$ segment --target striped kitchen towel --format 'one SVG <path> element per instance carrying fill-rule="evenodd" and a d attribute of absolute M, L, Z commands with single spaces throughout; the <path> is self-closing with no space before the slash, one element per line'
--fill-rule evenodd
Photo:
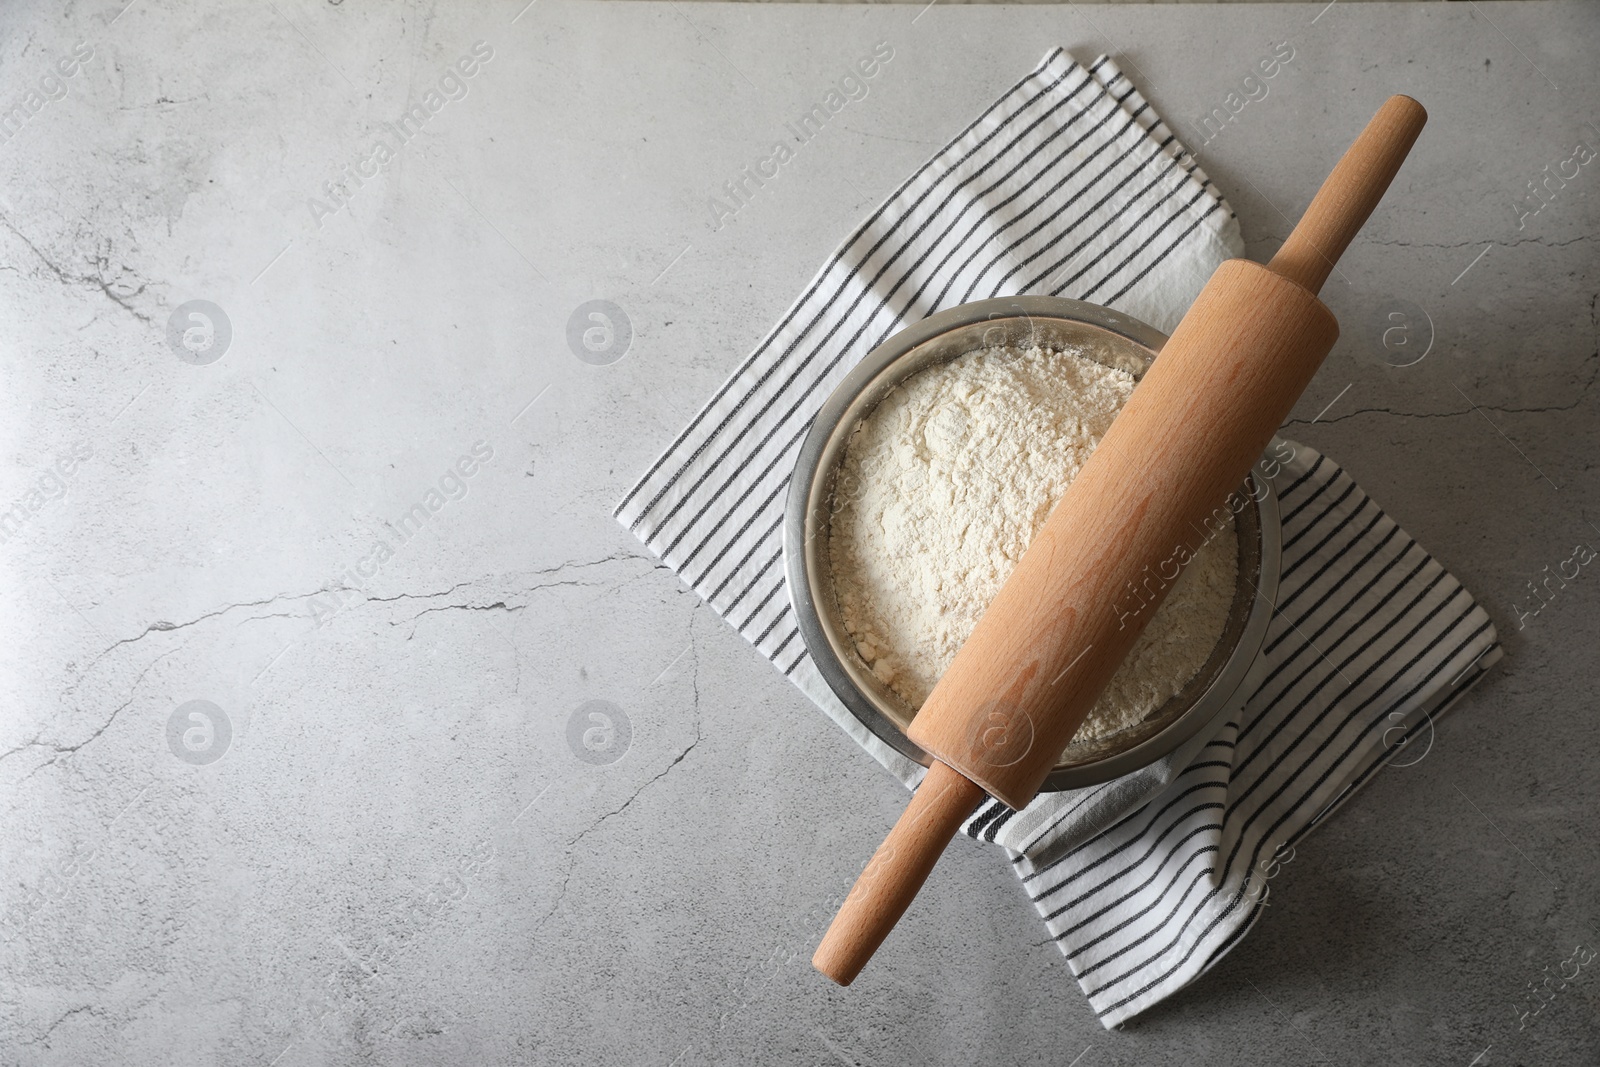
<path fill-rule="evenodd" d="M 1411 766 L 1432 751 L 1436 719 L 1502 655 L 1493 624 L 1471 595 L 1362 491 L 1342 468 L 1305 445 L 1279 441 L 1274 450 L 1285 459 L 1272 481 L 1280 497 L 1283 552 L 1274 616 L 1242 701 L 1178 755 L 1160 765 L 1164 784 L 1132 806 L 1114 796 L 1128 780 L 1052 796 L 1016 814 L 988 800 L 967 824 L 969 834 L 1008 845 L 1019 876 L 1102 1021 L 1112 1027 L 1160 1001 L 1204 972 L 1244 936 L 1265 908 L 1272 878 L 1291 857 L 1298 841 L 1384 766 Z M 1009 821 L 1012 833 L 989 829 Z"/>
<path fill-rule="evenodd" d="M 1046 292 L 1104 304 L 1170 332 L 1219 262 L 1243 251 L 1237 223 L 1225 200 L 1139 93 L 1105 56 L 1084 68 L 1058 48 L 893 193 L 831 256 L 799 299 L 622 501 L 616 516 L 875 758 L 913 788 L 924 770 L 877 739 L 838 702 L 811 662 L 797 628 L 781 561 L 785 495 L 797 448 L 825 397 L 861 358 L 898 329 L 943 308 L 982 298 Z M 1389 520 L 1337 466 L 1300 445 L 1284 442 L 1274 477 L 1285 515 L 1283 578 L 1272 634 L 1239 700 L 1210 730 L 1155 766 L 1093 789 L 1042 795 L 1020 813 L 986 801 L 965 825 L 967 834 L 1003 845 L 1104 1024 L 1114 1026 L 1187 984 L 1230 948 L 1258 917 L 1272 858 L 1388 760 L 1410 760 L 1438 712 L 1499 655 L 1492 624 L 1461 587 Z"/>

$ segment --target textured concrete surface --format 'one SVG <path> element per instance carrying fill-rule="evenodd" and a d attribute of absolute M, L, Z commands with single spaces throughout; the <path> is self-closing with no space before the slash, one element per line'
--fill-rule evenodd
<path fill-rule="evenodd" d="M 1596 377 L 1600 162 L 1575 162 L 1576 144 L 1596 148 L 1598 9 L 1586 4 L 1016 8 L 656 5 L 186 4 L 113 2 L 0 9 L 0 109 L 18 105 L 0 148 L 0 352 L 4 353 L 0 658 L 0 1062 L 7 1064 L 1147 1064 L 1592 1064 L 1600 1060 L 1600 962 L 1572 977 L 1573 960 L 1599 949 L 1595 677 L 1600 581 L 1574 546 L 1600 546 Z M 1254 256 L 1268 256 L 1354 129 L 1390 91 L 1416 94 L 1433 112 L 1423 143 L 1325 295 L 1347 331 L 1288 430 L 1332 455 L 1489 606 L 1508 660 L 1443 722 L 1425 760 L 1386 772 L 1302 848 L 1276 881 L 1271 911 L 1242 946 L 1192 988 L 1119 1034 L 1102 1031 L 996 849 L 960 840 L 880 958 L 850 991 L 820 981 L 806 963 L 821 924 L 905 799 L 902 791 L 608 518 L 613 503 L 788 303 L 851 223 L 1055 44 L 1114 52 L 1233 200 Z M 880 39 L 895 60 L 730 223 L 712 230 L 705 202 Z M 1297 59 L 1205 145 L 1191 122 L 1224 103 L 1272 42 L 1288 38 Z M 439 110 L 406 142 L 390 127 L 432 89 Z M 573 314 L 594 299 L 621 309 L 606 323 Z"/>

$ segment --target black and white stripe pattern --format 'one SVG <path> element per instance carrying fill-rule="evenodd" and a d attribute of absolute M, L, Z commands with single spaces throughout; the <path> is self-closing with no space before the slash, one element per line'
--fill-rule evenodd
<path fill-rule="evenodd" d="M 807 670 L 808 692 L 821 688 L 800 641 L 781 567 L 781 516 L 795 451 L 824 399 L 856 362 L 900 327 L 947 306 L 985 297 L 1049 291 L 1112 306 L 1169 329 L 1221 256 L 1237 245 L 1237 226 L 1227 205 L 1127 80 L 1104 56 L 1085 69 L 1058 49 L 891 196 L 833 255 L 794 306 L 623 500 L 616 515 L 789 677 Z"/>
<path fill-rule="evenodd" d="M 1410 765 L 1427 755 L 1437 716 L 1501 655 L 1493 624 L 1467 591 L 1395 523 L 1335 463 L 1297 443 L 1295 457 L 1275 481 L 1281 497 L 1284 548 L 1280 591 L 1253 690 L 1161 791 L 1134 808 L 1102 822 L 1052 817 L 1022 836 L 1002 834 L 1024 885 L 1105 1025 L 1116 1025 L 1181 988 L 1223 956 L 1260 916 L 1277 858 L 1384 765 Z M 1085 801 L 1099 790 L 1079 791 Z"/>
<path fill-rule="evenodd" d="M 831 257 L 797 302 L 622 501 L 616 516 L 879 761 L 912 787 L 924 772 L 869 733 L 839 704 L 809 660 L 795 624 L 781 564 L 784 495 L 799 443 L 827 394 L 866 353 L 899 328 L 942 308 L 989 296 L 1050 292 L 1103 303 L 1169 331 L 1218 264 L 1242 248 L 1229 206 L 1124 76 L 1104 56 L 1085 69 L 1058 49 L 899 188 Z M 1399 747 L 1498 656 L 1493 627 L 1468 595 L 1329 461 L 1296 445 L 1297 455 L 1277 481 L 1285 519 L 1282 587 L 1268 646 L 1239 700 L 1217 726 L 1156 765 L 1094 789 L 1043 795 L 1019 813 L 989 801 L 966 823 L 966 833 L 1010 848 L 1019 874 L 1105 1024 L 1113 1026 L 1185 985 L 1237 942 L 1258 915 L 1263 858 L 1298 837 L 1386 761 L 1408 761 L 1418 747 Z"/>

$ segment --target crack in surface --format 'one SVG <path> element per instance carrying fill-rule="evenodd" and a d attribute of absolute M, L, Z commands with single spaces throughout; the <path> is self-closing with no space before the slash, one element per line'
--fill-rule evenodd
<path fill-rule="evenodd" d="M 81 1013 L 87 1013 L 94 1016 L 105 1014 L 92 1004 L 85 1004 L 69 1009 L 48 1026 L 38 1037 L 25 1040 L 24 1044 L 34 1045 L 41 1044 L 48 1044 L 49 1039 L 56 1029 L 70 1018 Z"/>
<path fill-rule="evenodd" d="M 1407 412 L 1384 407 L 1357 408 L 1341 416 L 1309 419 L 1292 419 L 1285 422 L 1284 426 L 1320 424 L 1328 425 L 1366 414 L 1382 414 L 1408 419 L 1452 418 L 1475 413 L 1473 408 L 1439 412 Z M 1582 396 L 1572 404 L 1530 408 L 1513 408 L 1479 405 L 1477 410 L 1505 414 L 1538 413 L 1572 410 L 1582 402 Z"/>
<path fill-rule="evenodd" d="M 344 590 L 363 592 L 358 587 L 325 585 L 310 593 L 282 593 L 260 600 L 230 603 L 182 622 L 156 620 L 136 635 L 115 641 L 85 666 L 84 673 L 102 658 L 123 645 L 134 643 L 154 632 L 169 632 L 186 628 L 237 609 L 275 605 L 281 601 L 302 601 Z M 444 590 L 421 593 L 403 592 L 389 596 L 364 596 L 364 603 L 393 603 L 403 600 L 430 600 L 449 595 L 464 587 L 494 580 L 506 576 L 486 576 L 456 583 Z M 588 561 L 568 561 L 550 568 L 537 569 L 528 573 L 536 575 L 556 574 L 569 569 L 583 569 L 621 560 L 642 558 L 628 553 L 617 553 L 598 560 Z M 595 584 L 575 581 L 541 583 L 521 588 L 518 592 L 529 593 L 564 585 L 578 586 Z M 289 612 L 266 615 L 254 616 L 248 622 L 271 618 L 297 617 Z"/>
<path fill-rule="evenodd" d="M 277 594 L 270 598 L 256 601 L 232 603 L 183 622 L 176 623 L 165 620 L 158 620 L 147 625 L 145 629 L 134 636 L 117 640 L 99 652 L 78 672 L 78 676 L 63 692 L 63 697 L 69 697 L 74 694 L 95 665 L 122 646 L 135 643 L 155 632 L 164 633 L 184 629 L 237 609 L 272 605 L 282 600 L 303 600 L 319 594 Z M 271 618 L 297 618 L 297 613 L 271 613 L 264 615 L 252 616 L 248 621 L 258 621 Z"/>
<path fill-rule="evenodd" d="M 155 620 L 136 635 L 117 640 L 94 656 L 61 695 L 69 700 L 95 665 L 122 646 L 136 643 L 152 633 L 167 633 L 188 628 L 239 609 L 276 605 L 281 601 L 304 601 L 329 592 L 328 586 L 311 593 L 281 593 L 265 599 L 227 604 L 184 621 Z M 117 707 L 100 727 L 83 741 L 68 746 L 46 739 L 42 728 L 30 739 L 0 754 L 0 762 L 35 748 L 50 748 L 54 754 L 27 773 L 18 784 L 80 749 L 103 734 L 123 711 L 130 706 L 139 687 L 154 666 L 179 650 L 175 647 L 154 659 L 136 678 L 127 701 Z M 501 599 L 488 605 L 452 604 L 426 608 L 409 618 L 413 625 L 408 641 L 414 636 L 416 619 L 431 612 L 456 610 L 521 612 L 527 604 L 510 604 Z M 496 580 L 486 577 L 456 583 L 445 590 L 420 594 L 404 592 L 384 597 L 366 597 L 367 602 L 394 603 L 404 600 L 435 600 L 449 595 L 464 587 Z M 597 560 L 568 562 L 528 572 L 537 575 L 555 575 L 569 569 L 585 569 L 623 560 L 643 558 L 629 553 L 615 553 Z M 529 595 L 546 589 L 568 586 L 592 587 L 601 583 L 563 580 L 523 586 L 518 592 Z M 252 615 L 246 622 L 277 618 L 304 617 L 294 611 Z"/>
<path fill-rule="evenodd" d="M 52 766 L 69 755 L 74 754 L 105 733 L 121 714 L 135 701 L 139 689 L 147 675 L 161 662 L 181 649 L 180 645 L 157 657 L 141 671 L 130 689 L 128 699 L 113 710 L 103 723 L 82 741 L 69 745 L 62 745 L 56 742 L 43 740 L 43 729 L 36 734 L 34 740 L 4 755 L 8 756 L 28 747 L 49 747 L 55 753 L 33 768 L 17 782 L 19 786 L 47 767 Z"/>
<path fill-rule="evenodd" d="M 1571 403 L 1529 407 L 1500 406 L 1481 404 L 1464 409 L 1435 412 L 1407 412 L 1384 407 L 1359 408 L 1335 417 L 1304 419 L 1289 419 L 1282 426 L 1321 424 L 1332 424 L 1362 415 L 1375 413 L 1411 419 L 1451 418 L 1472 414 L 1476 411 L 1503 414 L 1521 414 L 1571 411 L 1582 405 L 1587 399 L 1590 390 L 1600 375 L 1600 347 L 1594 352 L 1584 357 L 1585 362 L 1594 363 L 1591 372 L 1578 390 L 1575 398 Z"/>
<path fill-rule="evenodd" d="M 500 611 L 510 614 L 519 613 L 527 608 L 527 604 L 509 605 L 503 599 L 493 603 L 484 605 L 466 604 L 451 604 L 435 607 L 426 608 L 410 618 L 411 628 L 406 639 L 409 643 L 414 637 L 417 629 L 416 623 L 424 616 L 431 613 L 451 611 Z M 391 627 L 401 625 L 405 620 L 388 623 Z"/>
<path fill-rule="evenodd" d="M 1558 248 L 1593 239 L 1597 235 L 1591 234 L 1583 234 L 1564 241 L 1553 241 L 1540 237 L 1530 236 L 1507 240 L 1489 240 L 1481 239 L 1473 241 L 1451 242 L 1433 242 L 1419 241 L 1366 239 L 1361 243 L 1390 247 L 1435 248 L 1440 249 L 1461 249 L 1476 248 L 1488 244 L 1503 247 L 1514 247 L 1527 244 L 1535 244 L 1544 247 Z"/>
<path fill-rule="evenodd" d="M 135 636 L 118 640 L 101 652 L 84 668 L 85 672 L 97 661 L 121 646 L 139 641 L 153 632 L 170 632 L 186 628 L 237 609 L 272 605 L 281 600 L 302 600 L 319 594 L 278 594 L 263 600 L 231 603 L 212 611 L 206 612 L 187 621 L 174 623 L 166 620 L 158 620 L 147 625 L 145 629 Z M 257 618 L 293 617 L 285 613 L 254 617 Z"/>
<path fill-rule="evenodd" d="M 147 325 L 153 323 L 152 317 L 134 306 L 131 301 L 146 291 L 147 283 L 140 281 L 137 287 L 119 295 L 112 287 L 113 283 L 106 279 L 106 271 L 111 266 L 109 251 L 97 251 L 94 255 L 95 275 L 70 273 L 47 257 L 6 215 L 0 214 L 0 221 L 20 240 L 26 245 L 57 280 L 70 287 L 84 287 L 101 292 L 119 307 Z M 119 266 L 119 274 L 135 274 L 125 263 Z"/>
<path fill-rule="evenodd" d="M 623 812 L 641 795 L 654 784 L 664 778 L 688 756 L 704 739 L 700 709 L 700 692 L 698 682 L 698 649 L 694 634 L 694 616 L 690 616 L 690 633 L 691 684 L 695 731 L 695 739 L 659 772 L 635 789 L 620 806 L 602 815 L 563 845 L 564 854 L 570 858 L 574 847 L 607 821 Z M 576 863 L 570 862 L 551 905 L 535 923 L 531 932 L 537 934 L 559 909 L 567 894 L 568 887 L 575 871 Z"/>

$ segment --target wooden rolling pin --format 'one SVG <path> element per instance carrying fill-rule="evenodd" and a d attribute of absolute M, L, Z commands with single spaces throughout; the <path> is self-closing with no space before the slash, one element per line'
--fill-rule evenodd
<path fill-rule="evenodd" d="M 1216 270 L 912 722 L 908 735 L 935 759 L 903 816 L 863 871 L 814 955 L 813 966 L 843 986 L 852 981 L 906 909 L 949 841 L 986 793 L 1017 810 L 1030 802 L 1171 585 L 1154 576 L 1200 528 L 1199 522 L 1242 481 L 1338 339 L 1337 320 L 1315 295 L 1394 177 L 1427 119 L 1423 107 L 1407 96 L 1388 99 L 1333 170 L 1291 235 L 1267 266 L 1230 259 Z"/>

